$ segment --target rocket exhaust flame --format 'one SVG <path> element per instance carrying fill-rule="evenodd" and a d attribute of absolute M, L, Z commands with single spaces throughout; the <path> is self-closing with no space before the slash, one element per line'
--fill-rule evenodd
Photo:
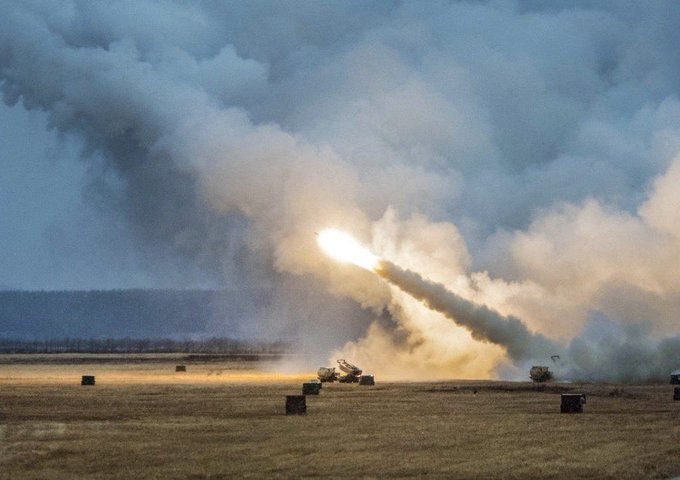
<path fill-rule="evenodd" d="M 324 252 L 333 258 L 341 262 L 354 264 L 368 270 L 373 270 L 379 261 L 378 257 L 362 246 L 353 238 L 349 235 L 336 229 L 326 229 L 318 234 L 318 243 Z"/>

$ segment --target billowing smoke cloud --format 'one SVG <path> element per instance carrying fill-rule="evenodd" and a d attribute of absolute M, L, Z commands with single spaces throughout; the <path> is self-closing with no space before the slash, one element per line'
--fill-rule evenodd
<path fill-rule="evenodd" d="M 502 376 L 526 378 L 526 370 L 507 359 L 538 357 L 554 344 L 565 345 L 569 377 L 601 379 L 650 379 L 680 360 L 672 353 L 680 314 L 680 225 L 677 182 L 680 177 L 680 62 L 677 55 L 680 8 L 675 2 L 450 2 L 236 3 L 37 1 L 0 1 L 0 79 L 4 103 L 43 113 L 51 129 L 81 143 L 87 168 L 84 197 L 102 211 L 111 224 L 130 232 L 140 261 L 160 282 L 173 277 L 175 286 L 216 285 L 241 292 L 246 303 L 251 291 L 270 291 L 271 304 L 260 305 L 247 331 L 274 336 L 293 335 L 308 349 L 332 347 L 366 369 L 383 376 L 419 378 Z M 384 258 L 456 293 L 456 305 L 484 305 L 455 312 L 455 323 L 368 272 L 335 263 L 317 249 L 313 233 L 329 225 L 349 231 Z M 485 336 L 491 341 L 489 325 L 503 325 L 498 344 L 481 342 L 470 334 L 473 313 L 489 314 Z M 588 333 L 596 317 L 613 324 L 595 342 Z"/>
<path fill-rule="evenodd" d="M 429 308 L 440 313 L 469 331 L 475 340 L 501 345 L 515 365 L 526 367 L 530 361 L 547 363 L 561 379 L 585 379 L 597 381 L 638 382 L 667 380 L 668 374 L 680 361 L 680 336 L 663 339 L 659 342 L 651 341 L 639 327 L 622 331 L 621 327 L 605 318 L 593 317 L 585 333 L 572 340 L 566 348 L 540 334 L 530 332 L 521 320 L 512 316 L 504 316 L 483 305 L 477 305 L 459 296 L 441 284 L 426 280 L 417 273 L 403 269 L 389 261 L 381 260 L 375 270 L 380 276 L 423 303 Z"/>
<path fill-rule="evenodd" d="M 563 378 L 587 379 L 593 381 L 624 382 L 636 383 L 643 382 L 667 382 L 671 371 L 675 371 L 680 360 L 680 335 L 653 341 L 640 325 L 626 328 L 598 314 L 591 317 L 583 334 L 571 341 L 567 353 L 555 367 L 557 374 Z"/>

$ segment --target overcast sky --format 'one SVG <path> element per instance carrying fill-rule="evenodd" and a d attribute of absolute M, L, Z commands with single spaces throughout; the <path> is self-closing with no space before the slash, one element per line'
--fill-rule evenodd
<path fill-rule="evenodd" d="M 121 235 L 111 244 L 102 237 L 106 221 L 102 214 L 85 201 L 83 189 L 87 165 L 79 158 L 82 144 L 77 138 L 63 136 L 53 129 L 48 129 L 46 113 L 39 111 L 28 111 L 19 104 L 12 107 L 2 104 L 0 108 L 0 133 L 2 172 L 0 179 L 0 249 L 3 253 L 0 262 L 0 285 L 4 288 L 27 289 L 60 289 L 119 288 L 123 286 L 144 286 L 153 282 L 137 269 L 122 244 L 130 248 L 129 241 Z M 116 246 L 117 255 L 111 256 L 111 248 Z"/>
<path fill-rule="evenodd" d="M 478 301 L 525 320 L 532 329 L 570 339 L 595 317 L 617 325 L 644 324 L 657 335 L 675 334 L 680 305 L 680 267 L 673 266 L 680 251 L 677 181 L 680 177 L 680 57 L 677 53 L 680 28 L 680 5 L 675 1 L 305 2 L 0 1 L 0 75 L 4 104 L 0 108 L 0 286 L 27 289 L 159 287 L 221 287 L 238 291 L 256 287 L 276 292 L 270 317 L 297 317 L 311 292 L 353 300 L 358 308 L 380 315 L 386 305 L 413 342 L 422 340 L 422 329 L 402 320 L 416 313 L 375 277 L 334 265 L 317 250 L 312 232 L 330 225 L 349 230 L 374 251 Z"/>
<path fill-rule="evenodd" d="M 678 61 L 675 48 L 678 7 L 672 2 L 436 2 L 420 3 L 286 2 L 205 3 L 200 6 L 169 2 L 111 2 L 33 2 L 2 2 L 6 26 L 2 38 L 2 77 L 6 103 L 0 107 L 1 164 L 0 189 L 0 285 L 18 288 L 73 288 L 220 284 L 222 273 L 205 275 L 168 254 L 149 251 L 142 236 L 129 231 L 140 226 L 113 194 L 94 190 L 117 175 L 92 157 L 119 155 L 102 146 L 102 135 L 121 143 L 126 140 L 84 125 L 55 112 L 64 105 L 83 110 L 81 118 L 115 116 L 120 112 L 90 109 L 79 103 L 94 92 L 83 92 L 80 100 L 59 80 L 49 90 L 45 85 L 55 73 L 62 80 L 75 76 L 73 87 L 101 74 L 97 69 L 117 72 L 119 84 L 127 70 L 131 78 L 140 64 L 153 70 L 159 81 L 154 100 L 138 86 L 146 101 L 128 107 L 148 110 L 148 102 L 177 103 L 177 98 L 163 98 L 162 86 L 207 95 L 214 105 L 241 108 L 255 125 L 269 123 L 314 145 L 330 146 L 350 164 L 366 164 L 379 188 L 389 190 L 402 174 L 414 181 L 403 192 L 381 195 L 369 215 L 377 218 L 389 204 L 404 213 L 413 206 L 433 218 L 456 222 L 483 268 L 491 268 L 483 245 L 499 231 L 523 229 L 535 213 L 562 200 L 577 203 L 591 197 L 633 213 L 675 153 L 677 120 Z M 97 88 L 111 90 L 114 79 L 101 79 Z M 97 48 L 111 59 L 94 59 Z M 107 160 L 120 169 L 116 159 Z"/>

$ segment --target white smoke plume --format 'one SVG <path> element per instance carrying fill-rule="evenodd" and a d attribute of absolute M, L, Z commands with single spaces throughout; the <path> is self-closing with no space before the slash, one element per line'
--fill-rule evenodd
<path fill-rule="evenodd" d="M 511 359 L 516 361 L 548 358 L 561 351 L 559 346 L 542 335 L 530 332 L 520 319 L 511 316 L 505 317 L 483 305 L 477 305 L 455 294 L 443 285 L 426 280 L 417 273 L 403 269 L 388 261 L 382 260 L 375 269 L 379 275 L 415 298 L 423 302 L 431 309 L 441 313 L 459 325 L 464 327 L 471 332 L 472 338 L 479 341 L 492 343 L 503 347 Z"/>
<path fill-rule="evenodd" d="M 512 316 L 504 316 L 484 305 L 478 305 L 461 297 L 441 284 L 426 280 L 416 272 L 405 270 L 391 262 L 382 259 L 375 268 L 376 273 L 414 298 L 422 302 L 430 309 L 440 313 L 470 332 L 473 339 L 501 346 L 515 365 L 525 368 L 530 362 L 547 362 L 561 379 L 586 379 L 600 381 L 640 382 L 665 380 L 669 372 L 680 359 L 680 336 L 668 338 L 654 343 L 638 327 L 619 332 L 620 327 L 604 318 L 593 318 L 586 334 L 572 340 L 567 348 L 541 335 L 530 331 L 521 320 Z"/>
<path fill-rule="evenodd" d="M 173 286 L 215 285 L 241 292 L 245 303 L 253 290 L 269 292 L 270 303 L 258 305 L 247 330 L 261 335 L 293 337 L 325 362 L 329 348 L 378 375 L 395 378 L 526 377 L 526 371 L 511 360 L 540 356 L 554 344 L 565 346 L 569 378 L 637 381 L 663 378 L 667 369 L 680 367 L 677 346 L 680 312 L 680 208 L 680 62 L 677 55 L 680 6 L 674 2 L 535 2 L 527 0 L 488 2 L 206 2 L 194 4 L 171 1 L 0 1 L 0 82 L 6 106 L 39 112 L 56 135 L 80 141 L 85 169 L 83 194 L 117 233 L 124 230 L 151 278 L 175 279 Z M 367 271 L 335 263 L 318 250 L 313 233 L 328 226 L 346 230 L 370 246 L 377 255 L 449 290 L 499 321 L 511 318 L 497 344 L 481 342 L 456 322 L 478 327 L 460 311 L 453 322 Z M 589 335 L 599 319 L 607 319 L 597 337 Z M 101 250 L 116 249 L 100 235 Z"/>

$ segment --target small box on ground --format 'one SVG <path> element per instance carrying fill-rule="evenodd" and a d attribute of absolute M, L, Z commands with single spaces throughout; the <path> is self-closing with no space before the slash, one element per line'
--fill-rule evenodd
<path fill-rule="evenodd" d="M 175 367 L 175 371 L 178 372 L 186 372 L 186 366 L 184 365 L 178 365 Z"/>
<path fill-rule="evenodd" d="M 560 409 L 561 413 L 583 413 L 583 406 L 586 402 L 586 398 L 584 394 L 561 394 L 561 405 Z"/>
<path fill-rule="evenodd" d="M 306 395 L 287 395 L 286 398 L 286 415 L 306 414 Z"/>
<path fill-rule="evenodd" d="M 83 375 L 81 381 L 81 385 L 86 386 L 94 386 L 95 384 L 95 376 L 93 375 Z"/>
<path fill-rule="evenodd" d="M 305 395 L 319 395 L 320 391 L 320 382 L 310 382 L 306 383 L 303 383 L 302 388 L 302 394 Z"/>
<path fill-rule="evenodd" d="M 680 385 L 680 370 L 677 370 L 672 372 L 670 378 L 670 382 L 671 384 Z"/>
<path fill-rule="evenodd" d="M 376 385 L 375 384 L 374 375 L 365 374 L 360 377 L 359 381 L 359 385 L 370 386 Z"/>

